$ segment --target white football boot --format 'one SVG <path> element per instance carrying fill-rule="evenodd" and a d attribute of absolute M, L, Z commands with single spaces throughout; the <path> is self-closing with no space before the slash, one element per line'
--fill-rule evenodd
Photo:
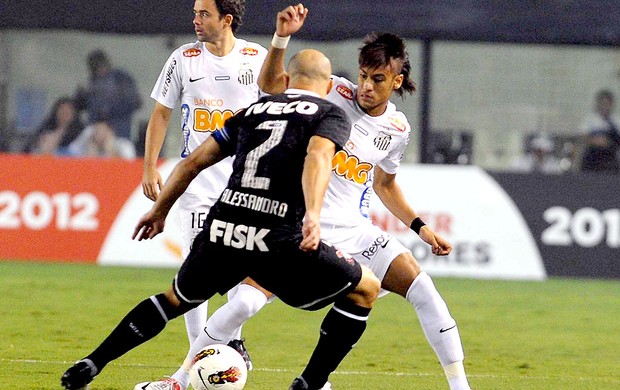
<path fill-rule="evenodd" d="M 166 378 L 159 381 L 148 382 L 144 382 L 137 384 L 134 388 L 134 390 L 181 390 L 180 384 L 176 380 L 172 378 Z"/>

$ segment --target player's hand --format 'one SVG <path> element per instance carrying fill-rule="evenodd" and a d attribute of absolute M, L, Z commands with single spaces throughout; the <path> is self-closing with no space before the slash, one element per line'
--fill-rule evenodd
<path fill-rule="evenodd" d="M 153 238 L 164 230 L 166 216 L 158 213 L 153 209 L 150 211 L 141 218 L 136 227 L 133 234 L 132 239 L 137 239 L 139 241 Z"/>
<path fill-rule="evenodd" d="M 429 244 L 432 248 L 432 254 L 439 256 L 444 256 L 450 254 L 452 250 L 452 247 L 450 243 L 427 226 L 423 226 L 420 230 L 419 237 L 424 241 Z"/>
<path fill-rule="evenodd" d="M 159 172 L 155 169 L 149 169 L 145 168 L 143 173 L 142 184 L 143 192 L 146 197 L 155 202 L 163 186 L 163 181 Z"/>
<path fill-rule="evenodd" d="M 308 14 L 308 9 L 303 6 L 304 5 L 300 3 L 294 6 L 290 6 L 281 11 L 277 15 L 276 30 L 276 34 L 281 37 L 286 37 L 294 34 L 301 29 Z"/>
<path fill-rule="evenodd" d="M 320 242 L 320 225 L 318 216 L 313 216 L 312 214 L 306 213 L 303 224 L 302 229 L 302 240 L 300 244 L 300 249 L 307 252 L 317 250 L 318 246 Z"/>

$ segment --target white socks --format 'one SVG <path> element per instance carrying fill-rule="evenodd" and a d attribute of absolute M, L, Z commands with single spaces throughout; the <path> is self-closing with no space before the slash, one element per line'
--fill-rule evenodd
<path fill-rule="evenodd" d="M 208 315 L 208 301 L 205 301 L 197 307 L 191 310 L 184 314 L 184 318 L 188 337 L 190 345 L 191 346 L 202 331 L 206 320 Z"/>
<path fill-rule="evenodd" d="M 445 302 L 436 289 L 429 275 L 422 271 L 416 278 L 407 292 L 407 300 L 413 304 L 424 333 L 444 369 L 451 390 L 470 390 L 465 374 L 463 364 L 464 354 L 456 322 L 451 316 Z"/>
<path fill-rule="evenodd" d="M 189 369 L 195 355 L 202 349 L 208 345 L 218 343 L 226 344 L 231 340 L 239 337 L 241 325 L 259 311 L 267 302 L 267 297 L 259 290 L 249 285 L 241 284 L 235 288 L 233 292 L 229 295 L 229 301 L 213 313 L 208 319 L 205 328 L 203 319 L 200 331 L 194 342 L 190 344 L 190 348 L 183 364 L 172 377 L 180 383 L 182 389 L 186 389 L 189 385 Z"/>
<path fill-rule="evenodd" d="M 437 290 L 428 274 L 421 272 L 416 278 L 407 292 L 407 299 L 414 307 L 427 340 L 435 352 L 444 370 L 451 390 L 470 390 L 463 365 L 464 354 L 457 325 L 455 321 L 450 314 L 447 306 Z M 229 292 L 229 301 L 212 314 L 204 328 L 204 320 L 207 316 L 207 301 L 185 315 L 188 337 L 195 335 L 184 363 L 172 377 L 180 383 L 183 390 L 189 386 L 189 375 L 188 371 L 195 354 L 207 345 L 218 343 L 226 344 L 233 339 L 240 338 L 241 325 L 259 311 L 267 302 L 267 297 L 260 291 L 249 285 L 241 284 Z"/>
<path fill-rule="evenodd" d="M 236 287 L 237 290 L 235 294 L 231 296 L 229 301 L 214 312 L 207 322 L 205 332 L 213 339 L 219 342 L 226 343 L 231 340 L 237 338 L 243 323 L 257 313 L 267 302 L 267 297 L 259 290 L 247 284 L 242 284 Z"/>

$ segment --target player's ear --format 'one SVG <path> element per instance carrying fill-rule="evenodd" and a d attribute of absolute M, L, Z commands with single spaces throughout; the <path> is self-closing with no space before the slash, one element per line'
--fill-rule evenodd
<path fill-rule="evenodd" d="M 394 79 L 393 86 L 393 90 L 397 90 L 400 89 L 404 80 L 404 75 L 402 74 L 398 74 Z"/>
<path fill-rule="evenodd" d="M 232 15 L 230 14 L 226 14 L 222 19 L 226 26 L 231 27 L 232 27 L 233 19 L 234 19 Z"/>
<path fill-rule="evenodd" d="M 327 84 L 327 88 L 326 95 L 330 92 L 333 86 L 333 79 L 330 78 Z"/>

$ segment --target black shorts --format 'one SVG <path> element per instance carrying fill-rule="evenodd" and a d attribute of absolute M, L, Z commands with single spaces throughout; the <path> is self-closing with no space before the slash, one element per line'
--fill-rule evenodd
<path fill-rule="evenodd" d="M 334 302 L 354 289 L 360 281 L 362 276 L 361 266 L 356 261 L 330 246 L 321 242 L 317 251 L 305 252 L 299 249 L 299 239 L 279 241 L 277 246 L 270 245 L 269 252 L 251 251 L 229 247 L 222 244 L 210 242 L 207 229 L 196 237 L 190 253 L 179 270 L 174 281 L 175 292 L 181 301 L 195 304 L 205 301 L 217 293 L 224 294 L 247 276 L 251 277 L 263 287 L 278 296 L 282 301 L 291 306 L 306 310 L 317 310 Z"/>

